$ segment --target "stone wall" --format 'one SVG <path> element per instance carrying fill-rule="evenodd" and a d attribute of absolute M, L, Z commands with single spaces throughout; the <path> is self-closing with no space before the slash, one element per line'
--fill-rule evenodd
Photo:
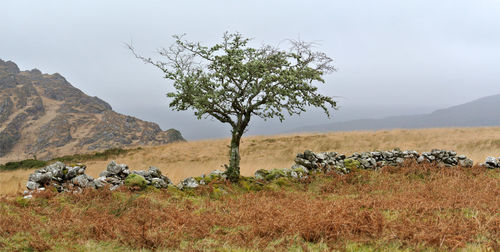
<path fill-rule="evenodd" d="M 295 160 L 295 164 L 292 169 L 300 168 L 301 166 L 311 170 L 315 170 L 320 169 L 325 172 L 329 172 L 334 171 L 342 173 L 348 173 L 355 167 L 365 169 L 377 169 L 384 166 L 395 166 L 403 164 L 406 160 L 413 160 L 419 163 L 426 162 L 435 163 L 439 166 L 448 167 L 455 166 L 472 167 L 473 161 L 469 159 L 464 155 L 459 155 L 454 151 L 439 150 L 435 149 L 429 152 L 425 152 L 419 153 L 413 150 L 402 151 L 398 148 L 391 151 L 380 151 L 356 153 L 348 156 L 334 152 L 315 153 L 311 151 L 307 150 L 303 153 L 299 153 Z"/>
<path fill-rule="evenodd" d="M 358 169 L 366 169 L 375 170 L 387 166 L 398 166 L 406 162 L 433 163 L 440 167 L 452 167 L 456 166 L 467 167 L 472 167 L 474 162 L 463 155 L 458 155 L 455 151 L 439 150 L 435 149 L 429 152 L 418 153 L 412 150 L 402 151 L 398 148 L 390 151 L 379 151 L 356 153 L 349 156 L 333 152 L 327 152 L 317 153 L 307 150 L 303 153 L 297 154 L 294 165 L 290 168 L 255 171 L 254 180 L 269 181 L 282 177 L 287 177 L 291 179 L 303 179 L 314 173 L 326 173 L 335 172 L 339 174 L 346 174 Z M 29 177 L 27 184 L 26 198 L 31 198 L 33 192 L 42 191 L 48 186 L 52 186 L 60 192 L 78 192 L 85 188 L 108 188 L 113 191 L 123 185 L 141 187 L 152 186 L 158 188 L 167 188 L 173 185 L 169 178 L 161 174 L 160 170 L 151 166 L 148 170 L 136 171 L 130 171 L 126 164 L 118 164 L 112 160 L 103 172 L 95 179 L 85 174 L 85 166 L 81 164 L 69 166 L 61 162 L 57 162 L 34 172 Z M 192 188 L 207 184 L 214 180 L 225 180 L 226 176 L 223 171 L 216 170 L 206 175 L 204 174 L 198 177 L 189 177 L 181 181 L 176 187 L 181 190 Z M 500 168 L 500 158 L 488 157 L 484 163 L 479 165 L 488 168 Z"/>
<path fill-rule="evenodd" d="M 102 172 L 99 177 L 95 179 L 85 174 L 86 167 L 82 164 L 78 164 L 74 166 L 69 166 L 61 162 L 57 162 L 46 167 L 37 170 L 29 176 L 28 181 L 26 186 L 28 190 L 24 192 L 26 198 L 31 198 L 32 193 L 38 191 L 43 191 L 48 185 L 56 188 L 58 192 L 78 192 L 85 188 L 90 188 L 97 189 L 107 187 L 112 191 L 123 185 L 134 186 L 146 186 L 150 185 L 159 188 L 166 188 L 173 183 L 166 176 L 162 175 L 159 169 L 151 166 L 147 171 L 130 171 L 126 164 L 117 164 L 114 160 L 108 164 L 105 171 Z"/>

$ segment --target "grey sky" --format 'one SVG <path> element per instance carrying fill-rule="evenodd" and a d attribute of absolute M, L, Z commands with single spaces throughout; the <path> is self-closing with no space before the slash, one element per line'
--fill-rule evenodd
<path fill-rule="evenodd" d="M 165 93 L 170 90 L 169 82 L 163 78 L 160 71 L 135 59 L 122 43 L 132 41 L 138 51 L 147 56 L 155 56 L 155 49 L 172 44 L 171 34 L 186 33 L 189 40 L 210 44 L 218 41 L 224 31 L 238 31 L 254 39 L 254 46 L 264 43 L 276 45 L 288 38 L 320 42 L 318 49 L 327 52 L 334 60 L 339 72 L 326 76 L 327 84 L 320 88 L 323 94 L 340 97 L 341 110 L 330 120 L 344 120 L 363 117 L 378 117 L 390 115 L 422 112 L 457 104 L 500 92 L 500 1 L 492 0 L 462 1 L 455 0 L 445 1 L 361 1 L 357 0 L 341 1 L 205 1 L 67 1 L 42 1 L 2 0 L 0 20 L 0 58 L 14 61 L 23 69 L 39 68 L 42 72 L 61 73 L 74 85 L 90 95 L 97 96 L 109 102 L 116 111 L 160 123 L 163 128 L 178 127 L 188 139 L 228 136 L 228 130 L 220 127 L 216 122 L 196 121 L 190 112 L 185 113 L 170 111 Z M 312 111 L 300 118 L 296 117 L 282 124 L 275 122 L 264 123 L 257 121 L 251 125 L 250 134 L 275 133 L 294 126 L 329 122 L 326 118 Z"/>

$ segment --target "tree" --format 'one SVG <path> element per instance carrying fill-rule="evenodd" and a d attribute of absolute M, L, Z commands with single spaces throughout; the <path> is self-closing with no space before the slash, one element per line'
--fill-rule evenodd
<path fill-rule="evenodd" d="M 173 35 L 176 40 L 170 47 L 158 50 L 159 55 L 166 57 L 166 61 L 158 61 L 138 55 L 130 44 L 128 46 L 134 55 L 146 63 L 151 64 L 163 71 L 166 79 L 172 80 L 176 92 L 171 92 L 166 95 L 174 100 L 168 105 L 175 110 L 180 111 L 192 109 L 197 118 L 212 117 L 223 123 L 227 123 L 232 127 L 231 135 L 229 166 L 226 166 L 226 174 L 230 180 L 235 181 L 239 179 L 240 171 L 240 156 L 239 149 L 241 137 L 246 131 L 252 116 L 256 116 L 264 119 L 277 117 L 282 122 L 285 118 L 285 114 L 299 114 L 311 106 L 322 108 L 329 118 L 329 107 L 336 109 L 336 103 L 332 98 L 317 93 L 317 87 L 312 84 L 318 82 L 324 83 L 323 75 L 335 71 L 332 63 L 332 59 L 322 52 L 313 51 L 313 44 L 300 41 L 288 41 L 291 45 L 289 50 L 281 50 L 276 47 L 265 45 L 259 48 L 252 48 L 248 46 L 249 39 L 238 33 L 229 33 L 225 32 L 222 42 L 209 47 L 203 46 L 199 43 L 190 42 L 183 39 L 183 35 Z"/>

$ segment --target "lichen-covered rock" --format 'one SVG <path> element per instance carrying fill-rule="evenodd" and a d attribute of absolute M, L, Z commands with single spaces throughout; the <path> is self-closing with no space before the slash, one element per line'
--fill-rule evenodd
<path fill-rule="evenodd" d="M 91 183 L 91 188 L 92 186 L 95 187 L 97 189 L 105 187 L 107 183 L 106 181 L 106 177 L 101 177 L 103 176 L 99 177 L 95 179 Z"/>
<path fill-rule="evenodd" d="M 264 169 L 260 169 L 258 170 L 254 173 L 254 177 L 259 180 L 264 180 L 265 178 L 269 173 L 269 171 Z"/>
<path fill-rule="evenodd" d="M 394 166 L 403 165 L 406 160 L 414 160 L 419 163 L 426 162 L 435 163 L 439 166 L 444 167 L 450 167 L 459 165 L 465 167 L 471 167 L 474 163 L 464 155 L 459 155 L 454 151 L 450 151 L 434 149 L 429 152 L 423 152 L 420 154 L 413 150 L 402 151 L 397 148 L 391 151 L 378 151 L 355 153 L 349 156 L 333 152 L 315 153 L 309 150 L 298 154 L 295 159 L 295 165 L 299 165 L 307 168 L 310 172 L 327 172 L 348 173 L 355 168 L 372 169 L 377 169 L 384 166 Z M 492 158 L 485 166 L 492 167 L 497 167 Z"/>
<path fill-rule="evenodd" d="M 188 177 L 179 183 L 177 187 L 182 190 L 191 188 L 195 188 L 199 186 L 199 184 L 196 180 L 196 179 L 192 177 Z"/>
<path fill-rule="evenodd" d="M 112 160 L 107 166 L 105 171 L 101 172 L 100 176 L 95 179 L 85 174 L 85 165 L 79 164 L 72 166 L 66 166 L 63 162 L 58 162 L 37 170 L 29 176 L 26 186 L 28 190 L 27 194 L 39 190 L 45 186 L 52 186 L 56 188 L 58 192 L 79 192 L 86 188 L 100 188 L 107 187 L 113 191 L 124 184 L 131 186 L 136 186 L 143 187 L 146 185 L 151 185 L 157 188 L 166 188 L 172 184 L 171 180 L 162 174 L 158 168 L 151 166 L 147 171 L 134 171 L 131 173 L 126 164 L 118 164 Z M 189 183 L 188 187 L 192 185 Z"/>
<path fill-rule="evenodd" d="M 43 172 L 36 171 L 30 175 L 28 180 L 31 181 L 35 182 L 42 185 L 47 184 L 52 180 L 52 175 L 50 172 L 46 172 L 42 173 Z"/>
<path fill-rule="evenodd" d="M 32 181 L 28 181 L 26 186 L 29 191 L 30 189 L 30 191 L 38 189 L 40 186 L 40 184 Z"/>
<path fill-rule="evenodd" d="M 348 158 L 344 160 L 344 167 L 349 171 L 354 170 L 360 167 L 361 167 L 361 163 L 358 160 L 350 158 Z"/>
<path fill-rule="evenodd" d="M 221 178 L 226 176 L 225 173 L 225 172 L 219 170 L 215 170 L 211 172 L 207 175 L 210 177 L 221 177 Z"/>
<path fill-rule="evenodd" d="M 74 167 L 64 167 L 63 169 L 63 173 L 67 173 L 65 175 L 65 179 L 71 179 L 79 175 L 84 174 L 85 170 L 85 167 L 76 166 Z"/>
<path fill-rule="evenodd" d="M 81 191 L 82 188 L 86 188 L 88 187 L 95 188 L 93 178 L 85 174 L 85 165 L 81 164 L 77 164 L 76 166 L 67 166 L 61 162 L 57 162 L 43 168 L 35 170 L 31 175 L 30 173 L 26 186 L 28 190 L 27 194 L 30 194 L 34 191 L 39 191 L 46 186 L 54 186 L 59 192 L 68 191 Z"/>
<path fill-rule="evenodd" d="M 152 178 L 151 182 L 152 183 L 150 184 L 156 188 L 166 188 L 172 183 L 168 183 L 164 180 L 159 178 Z"/>
<path fill-rule="evenodd" d="M 472 167 L 473 165 L 473 161 L 471 159 L 465 158 L 466 159 L 462 159 L 458 160 L 458 165 L 462 167 Z"/>
<path fill-rule="evenodd" d="M 113 159 L 108 165 L 106 171 L 111 175 L 117 175 L 121 173 L 122 171 L 127 170 L 128 170 L 128 166 L 124 164 L 117 164 Z"/>
<path fill-rule="evenodd" d="M 489 156 L 490 157 L 487 157 L 484 164 L 482 165 L 485 166 L 487 168 L 493 169 L 496 168 L 500 168 L 500 158 L 497 159 L 497 158 Z"/>
<path fill-rule="evenodd" d="M 93 182 L 94 179 L 91 177 L 85 174 L 81 174 L 71 179 L 71 182 L 75 185 L 81 188 L 93 187 L 91 186 L 94 185 L 90 183 Z"/>
<path fill-rule="evenodd" d="M 54 163 L 50 165 L 49 165 L 42 169 L 46 172 L 50 172 L 53 176 L 54 177 L 63 177 L 67 171 L 66 166 L 65 164 L 59 161 L 58 161 Z"/>
<path fill-rule="evenodd" d="M 298 179 L 302 179 L 307 177 L 309 173 L 308 169 L 306 167 L 296 164 L 292 166 L 288 174 L 287 172 L 287 175 L 289 175 L 293 178 Z"/>
<path fill-rule="evenodd" d="M 280 169 L 271 169 L 273 170 L 269 170 L 267 175 L 266 175 L 264 179 L 268 181 L 274 180 L 282 177 L 286 177 L 286 174 L 284 170 Z"/>

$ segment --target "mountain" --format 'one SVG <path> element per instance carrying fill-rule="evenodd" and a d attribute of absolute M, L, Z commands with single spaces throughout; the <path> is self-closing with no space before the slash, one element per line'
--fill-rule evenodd
<path fill-rule="evenodd" d="M 0 161 L 8 161 L 29 158 L 36 156 L 41 159 L 47 159 L 55 156 L 121 147 L 144 145 L 154 145 L 165 144 L 177 141 L 185 141 L 180 132 L 173 128 L 163 132 L 156 123 L 143 121 L 134 117 L 123 115 L 113 111 L 111 106 L 99 98 L 89 96 L 73 86 L 60 74 L 42 74 L 39 70 L 21 71 L 14 62 L 0 60 Z"/>
<path fill-rule="evenodd" d="M 424 128 L 447 127 L 466 127 L 489 126 L 500 126 L 500 94 L 478 99 L 467 103 L 438 110 L 428 114 L 401 116 L 396 116 L 379 119 L 364 119 L 326 124 L 307 126 L 295 129 L 289 132 L 315 132 L 338 131 L 363 130 L 391 129 L 398 128 Z"/>

